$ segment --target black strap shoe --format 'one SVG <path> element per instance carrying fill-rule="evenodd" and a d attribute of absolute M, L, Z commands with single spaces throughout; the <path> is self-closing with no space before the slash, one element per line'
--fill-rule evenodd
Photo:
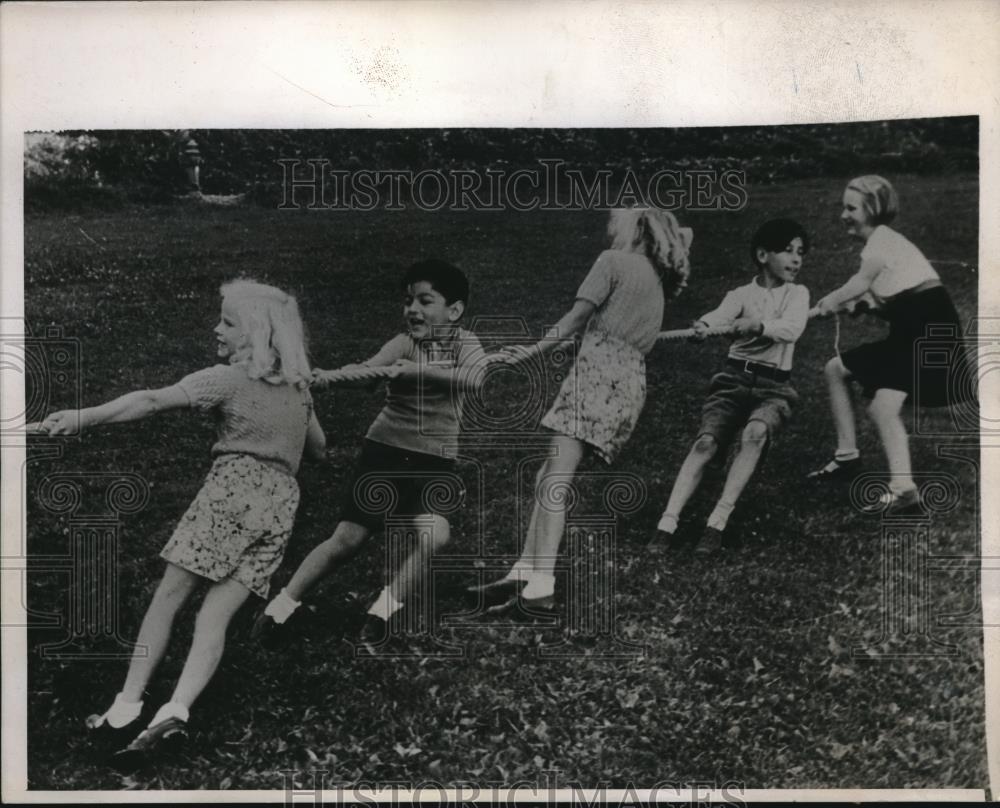
<path fill-rule="evenodd" d="M 826 480 L 846 480 L 851 479 L 856 476 L 861 467 L 861 461 L 860 457 L 848 460 L 839 460 L 835 457 L 831 461 L 821 468 L 806 475 L 809 480 L 823 481 Z"/>
<path fill-rule="evenodd" d="M 678 536 L 677 532 L 669 532 L 657 529 L 653 537 L 649 540 L 645 546 L 646 551 L 652 554 L 657 554 L 665 552 L 676 552 L 684 548 L 686 542 Z"/>
<path fill-rule="evenodd" d="M 704 557 L 710 556 L 716 554 L 723 548 L 722 531 L 712 527 L 706 527 L 699 541 L 694 550 L 694 554 Z"/>
<path fill-rule="evenodd" d="M 274 618 L 263 611 L 257 617 L 250 631 L 250 639 L 269 651 L 278 650 L 296 640 L 307 636 L 314 623 L 315 608 L 309 605 L 300 604 L 284 623 L 277 623 Z"/>
<path fill-rule="evenodd" d="M 143 726 L 141 719 L 141 714 L 131 721 L 120 727 L 113 727 L 107 720 L 106 715 L 92 714 L 86 719 L 87 737 L 88 742 L 97 750 L 106 755 L 113 750 L 120 749 L 129 739 L 134 738 L 139 728 Z"/>
<path fill-rule="evenodd" d="M 876 502 L 861 509 L 862 513 L 869 515 L 882 515 L 888 517 L 908 515 L 922 515 L 924 512 L 918 488 L 914 488 L 903 492 L 883 494 Z"/>
<path fill-rule="evenodd" d="M 487 610 L 498 605 L 504 604 L 519 594 L 526 585 L 526 581 L 518 579 L 511 579 L 505 578 L 485 584 L 471 587 L 466 590 L 468 598 L 477 604 L 482 604 Z"/>
<path fill-rule="evenodd" d="M 159 756 L 179 752 L 188 740 L 188 734 L 185 722 L 178 718 L 171 717 L 152 726 L 143 731 L 126 747 L 113 755 L 110 762 L 116 770 L 124 772 L 133 771 L 151 762 Z"/>

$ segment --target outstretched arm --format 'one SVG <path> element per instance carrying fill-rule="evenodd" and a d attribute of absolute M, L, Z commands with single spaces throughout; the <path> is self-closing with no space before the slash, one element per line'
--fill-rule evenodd
<path fill-rule="evenodd" d="M 99 406 L 77 410 L 65 410 L 52 413 L 41 422 L 41 428 L 51 435 L 73 434 L 84 429 L 107 423 L 118 423 L 139 420 L 165 410 L 190 407 L 190 401 L 187 395 L 179 385 L 152 390 L 143 390 L 131 392 Z"/>
<path fill-rule="evenodd" d="M 324 388 L 328 382 L 328 375 L 342 371 L 362 371 L 369 368 L 390 366 L 397 362 L 402 356 L 405 343 L 405 337 L 398 335 L 381 347 L 375 355 L 361 363 L 352 363 L 329 371 L 318 368 L 313 368 L 313 383 L 318 388 Z M 379 383 L 379 379 L 363 379 L 351 380 L 337 379 L 338 386 L 345 387 L 368 389 L 374 389 Z"/>
<path fill-rule="evenodd" d="M 817 303 L 815 308 L 819 314 L 826 315 L 836 311 L 841 305 L 862 295 L 869 291 L 876 277 L 882 269 L 881 265 L 874 261 L 863 261 L 859 271 L 847 281 L 844 285 L 825 296 Z"/>
<path fill-rule="evenodd" d="M 595 305 L 591 301 L 578 298 L 572 307 L 553 327 L 549 329 L 541 340 L 529 346 L 515 346 L 507 350 L 510 354 L 512 361 L 523 361 L 545 353 L 553 349 L 561 342 L 573 337 L 584 329 L 596 309 Z"/>

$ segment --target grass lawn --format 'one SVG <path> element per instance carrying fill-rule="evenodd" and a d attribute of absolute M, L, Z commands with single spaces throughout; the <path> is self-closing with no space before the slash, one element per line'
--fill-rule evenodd
<path fill-rule="evenodd" d="M 599 637 L 577 618 L 563 631 L 494 623 L 463 624 L 456 589 L 518 552 L 532 478 L 544 452 L 532 418 L 510 439 L 471 435 L 460 463 L 470 496 L 452 520 L 453 540 L 438 558 L 423 631 L 401 646 L 415 656 L 356 657 L 350 645 L 320 631 L 285 653 L 267 654 L 245 638 L 256 603 L 240 614 L 216 679 L 192 711 L 192 741 L 184 754 L 146 773 L 124 777 L 97 765 L 84 737 L 83 718 L 106 707 L 125 675 L 124 649 L 105 638 L 79 637 L 72 646 L 92 658 L 48 658 L 38 649 L 64 639 L 66 630 L 38 624 L 28 629 L 29 785 L 35 789 L 197 788 L 279 789 L 283 770 L 328 770 L 327 781 L 513 782 L 558 769 L 558 783 L 652 784 L 660 780 L 740 781 L 750 787 L 985 787 L 986 781 L 981 615 L 976 573 L 956 562 L 926 579 L 932 638 L 898 633 L 883 583 L 883 524 L 850 508 L 846 488 L 810 487 L 803 478 L 834 446 L 821 369 L 833 351 L 833 323 L 811 325 L 797 347 L 794 380 L 803 402 L 729 521 L 740 546 L 713 563 L 648 557 L 643 551 L 695 432 L 710 374 L 726 353 L 724 341 L 661 344 L 648 359 L 648 403 L 632 441 L 611 470 L 588 461 L 570 521 L 575 535 L 558 590 L 574 606 L 569 587 L 600 570 L 611 581 L 600 605 L 612 631 Z M 605 240 L 606 212 L 291 212 L 249 208 L 207 209 L 179 205 L 87 214 L 32 215 L 25 229 L 25 314 L 35 334 L 54 324 L 81 344 L 80 390 L 86 405 L 138 388 L 164 385 L 213 362 L 219 283 L 242 273 L 298 291 L 316 365 L 329 368 L 368 356 L 400 329 L 398 275 L 421 256 L 445 256 L 469 272 L 473 289 L 469 320 L 492 346 L 522 318 L 535 336 L 562 314 Z M 211 421 L 185 412 L 93 430 L 52 458 L 32 450 L 27 471 L 28 547 L 41 557 L 68 553 L 71 518 L 42 508 L 36 493 L 44 477 L 59 472 L 137 473 L 151 488 L 148 505 L 120 520 L 117 576 L 121 634 L 132 639 L 163 566 L 157 555 L 210 467 Z M 838 224 L 841 183 L 826 178 L 750 188 L 749 207 L 737 213 L 677 214 L 695 233 L 691 287 L 667 309 L 664 328 L 681 327 L 746 280 L 748 237 L 766 217 L 793 215 L 815 236 L 800 279 L 817 299 L 854 272 L 859 255 Z M 977 314 L 977 178 L 894 177 L 904 210 L 897 224 L 936 264 L 964 319 Z M 361 437 L 381 406 L 381 392 L 333 389 L 316 395 L 332 451 L 328 464 L 302 466 L 302 505 L 278 586 L 310 548 L 332 531 Z M 931 555 L 973 559 L 978 552 L 978 440 L 955 430 L 947 411 L 925 411 L 912 446 L 915 471 L 949 476 L 958 491 L 953 510 L 933 517 L 926 542 Z M 337 605 L 354 596 L 365 605 L 383 584 L 387 543 L 378 537 L 313 598 L 323 618 L 336 623 Z M 475 409 L 479 424 L 545 408 L 556 388 L 552 377 L 540 388 L 507 371 L 492 378 Z M 66 616 L 70 601 L 66 576 L 40 567 L 28 577 L 30 609 Z M 187 651 L 192 609 L 179 617 L 174 643 L 150 690 L 157 705 L 168 696 Z M 721 487 L 720 476 L 708 476 L 681 526 L 696 536 Z M 603 496 L 615 480 L 638 481 L 637 495 L 610 524 Z M 885 470 L 872 425 L 862 418 L 860 439 L 869 472 Z M 877 335 L 878 322 L 844 320 L 843 348 Z M 81 508 L 105 509 L 100 479 L 91 477 Z M 53 409 L 73 402 L 72 383 L 49 391 Z"/>

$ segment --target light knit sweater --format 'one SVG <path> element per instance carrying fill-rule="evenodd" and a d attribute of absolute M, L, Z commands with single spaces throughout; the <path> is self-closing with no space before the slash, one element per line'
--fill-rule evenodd
<path fill-rule="evenodd" d="M 180 380 L 178 385 L 188 397 L 192 407 L 216 414 L 218 440 L 211 449 L 213 456 L 230 453 L 247 454 L 290 475 L 296 475 L 302 456 L 312 407 L 312 400 L 308 389 L 300 389 L 287 383 L 273 384 L 261 379 L 250 379 L 244 366 L 239 364 L 225 365 L 220 364 L 192 373 Z"/>
<path fill-rule="evenodd" d="M 576 298 L 593 303 L 596 309 L 588 322 L 587 330 L 603 332 L 634 347 L 645 356 L 653 347 L 662 324 L 665 302 L 660 278 L 649 259 L 644 255 L 618 250 L 607 250 L 602 252 L 577 291 Z"/>

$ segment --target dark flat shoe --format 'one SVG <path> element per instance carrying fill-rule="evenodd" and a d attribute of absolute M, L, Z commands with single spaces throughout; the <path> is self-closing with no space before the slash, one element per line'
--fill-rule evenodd
<path fill-rule="evenodd" d="M 556 616 L 556 603 L 554 595 L 537 598 L 526 598 L 518 594 L 511 597 L 504 602 L 486 609 L 487 614 L 508 617 L 520 622 L 533 622 L 540 619 L 546 621 L 550 620 Z"/>
<path fill-rule="evenodd" d="M 288 618 L 284 623 L 277 623 L 274 618 L 262 611 L 255 620 L 250 632 L 250 639 L 269 651 L 278 650 L 308 633 L 308 629 L 312 626 L 315 609 L 302 603 Z"/>
<path fill-rule="evenodd" d="M 822 481 L 831 480 L 842 480 L 851 479 L 857 474 L 861 467 L 861 459 L 859 457 L 849 460 L 839 460 L 835 458 L 821 468 L 806 475 L 808 480 Z"/>
<path fill-rule="evenodd" d="M 87 740 L 94 746 L 101 748 L 106 752 L 114 749 L 118 749 L 130 739 L 134 738 L 141 725 L 141 715 L 121 727 L 113 727 L 107 721 L 105 715 L 92 714 L 85 720 Z"/>
<path fill-rule="evenodd" d="M 705 557 L 715 555 L 722 549 L 723 543 L 723 535 L 721 531 L 716 528 L 710 527 L 706 527 L 699 541 L 694 549 L 694 553 L 699 556 Z"/>
<path fill-rule="evenodd" d="M 150 727 L 140 733 L 130 744 L 113 755 L 110 762 L 113 767 L 120 771 L 133 771 L 151 762 L 161 755 L 171 754 L 181 750 L 188 739 L 186 723 L 177 718 L 172 717 Z"/>
<path fill-rule="evenodd" d="M 886 516 L 915 515 L 924 513 L 918 489 L 914 488 L 907 491 L 896 493 L 884 493 L 874 504 L 861 508 L 863 514 L 879 514 Z"/>
<path fill-rule="evenodd" d="M 493 607 L 503 604 L 515 597 L 523 590 L 527 582 L 519 579 L 509 579 L 505 578 L 478 586 L 468 587 L 466 591 L 470 599 L 484 604 L 488 611 Z"/>
<path fill-rule="evenodd" d="M 655 554 L 666 552 L 675 552 L 682 549 L 685 545 L 683 539 L 679 538 L 677 532 L 672 533 L 657 529 L 653 537 L 649 540 L 645 546 L 646 551 Z"/>

